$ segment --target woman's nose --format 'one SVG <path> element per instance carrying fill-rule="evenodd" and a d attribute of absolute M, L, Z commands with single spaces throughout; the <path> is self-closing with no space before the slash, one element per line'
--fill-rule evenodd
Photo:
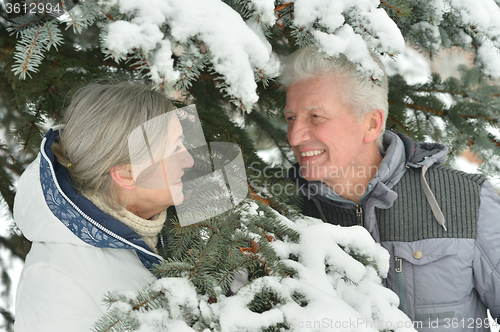
<path fill-rule="evenodd" d="M 182 151 L 181 162 L 181 167 L 184 168 L 191 168 L 194 164 L 194 160 L 190 153 L 188 151 L 184 151 L 183 153 Z"/>

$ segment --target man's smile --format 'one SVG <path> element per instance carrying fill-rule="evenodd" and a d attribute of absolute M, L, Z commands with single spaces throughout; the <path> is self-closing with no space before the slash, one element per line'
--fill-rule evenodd
<path fill-rule="evenodd" d="M 303 157 L 310 157 L 319 155 L 325 152 L 325 150 L 323 149 L 321 150 L 314 150 L 303 152 L 300 153 L 300 156 Z"/>

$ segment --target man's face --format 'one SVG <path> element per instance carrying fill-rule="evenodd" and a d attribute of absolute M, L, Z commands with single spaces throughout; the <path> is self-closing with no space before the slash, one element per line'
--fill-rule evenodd
<path fill-rule="evenodd" d="M 302 176 L 308 181 L 323 181 L 332 187 L 338 182 L 339 178 L 348 178 L 362 170 L 365 165 L 362 158 L 368 148 L 364 141 L 367 121 L 361 121 L 351 113 L 350 107 L 342 102 L 339 88 L 342 83 L 334 75 L 326 75 L 302 80 L 290 86 L 287 91 L 286 105 L 284 112 L 288 122 L 288 140 L 301 167 Z"/>

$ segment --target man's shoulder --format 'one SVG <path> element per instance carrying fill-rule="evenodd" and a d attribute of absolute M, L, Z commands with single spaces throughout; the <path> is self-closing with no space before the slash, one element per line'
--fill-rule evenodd
<path fill-rule="evenodd" d="M 432 174 L 436 177 L 440 177 L 447 176 L 452 178 L 455 180 L 459 180 L 476 184 L 476 185 L 480 186 L 486 181 L 486 177 L 484 175 L 477 173 L 469 173 L 455 169 L 445 165 L 436 164 L 429 168 L 427 174 Z"/>
<path fill-rule="evenodd" d="M 415 194 L 419 193 L 424 197 L 423 186 L 422 184 L 424 177 L 435 197 L 446 201 L 469 197 L 473 191 L 478 196 L 484 182 L 487 180 L 483 174 L 469 173 L 455 169 L 445 165 L 435 164 L 428 168 L 423 177 L 423 168 L 415 168 L 409 167 L 405 174 L 393 188 L 398 194 L 408 192 L 409 197 L 414 197 Z"/>
<path fill-rule="evenodd" d="M 476 235 L 479 207 L 481 200 L 481 187 L 486 179 L 483 175 L 466 173 L 443 165 L 436 165 L 430 167 L 425 174 L 425 179 L 432 194 L 431 198 L 426 194 L 423 182 L 422 168 L 410 168 L 402 178 L 392 189 L 399 195 L 390 209 L 376 209 L 377 219 L 379 224 L 382 241 L 414 241 L 432 238 L 466 238 L 475 239 Z M 444 217 L 447 230 L 443 229 L 437 221 L 431 205 L 431 199 L 439 207 Z"/>

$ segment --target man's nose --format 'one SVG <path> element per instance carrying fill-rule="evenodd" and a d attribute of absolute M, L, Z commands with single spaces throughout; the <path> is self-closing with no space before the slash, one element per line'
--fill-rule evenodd
<path fill-rule="evenodd" d="M 290 123 L 289 122 L 287 133 L 289 144 L 292 146 L 297 146 L 304 143 L 308 141 L 312 138 L 311 132 L 307 122 L 302 119 L 297 119 Z"/>

